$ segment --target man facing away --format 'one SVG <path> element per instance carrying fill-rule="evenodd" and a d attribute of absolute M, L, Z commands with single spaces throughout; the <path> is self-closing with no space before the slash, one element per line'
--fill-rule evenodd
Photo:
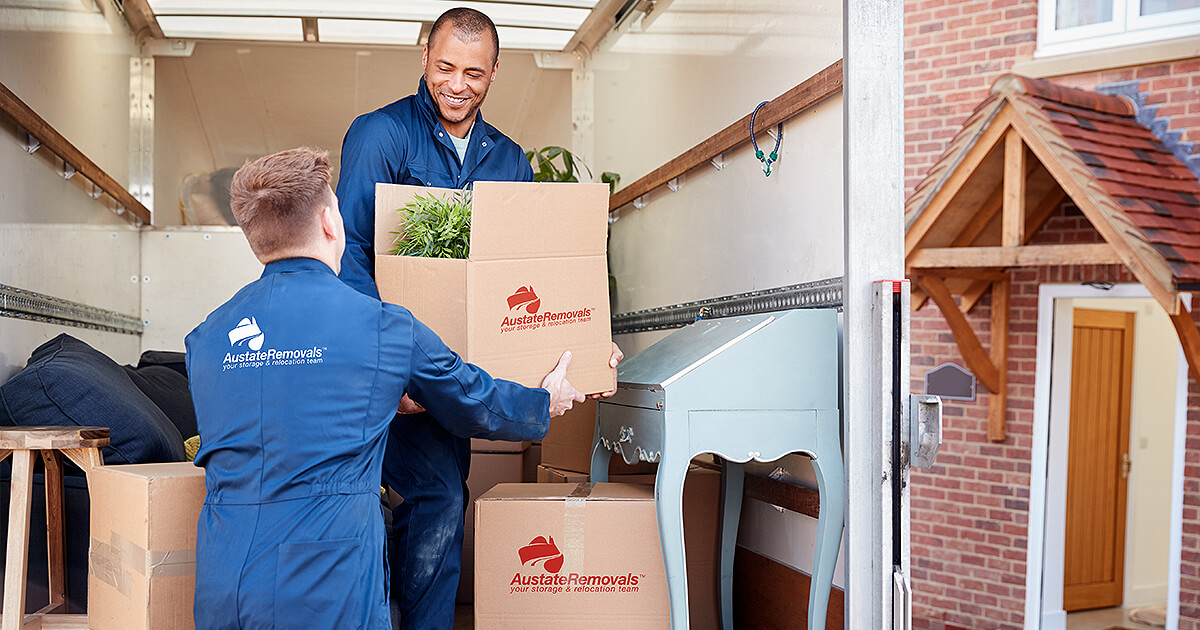
<path fill-rule="evenodd" d="M 477 181 L 533 181 L 532 169 L 519 146 L 484 120 L 479 110 L 498 71 L 499 42 L 495 26 L 487 16 L 473 9 L 457 8 L 445 12 L 433 25 L 422 55 L 423 74 L 415 94 L 358 117 L 349 128 L 343 143 L 338 190 L 348 238 L 340 278 L 366 296 L 379 297 L 374 278 L 374 194 L 376 182 L 461 189 Z M 392 510 L 395 547 L 392 551 L 392 592 L 400 611 L 402 628 L 409 630 L 452 627 L 454 600 L 459 580 L 471 445 L 465 435 L 452 430 L 432 408 L 427 414 L 407 397 L 391 429 L 384 458 L 383 480 L 405 500 Z M 623 358 L 614 344 L 613 367 Z"/>
<path fill-rule="evenodd" d="M 571 353 L 566 353 L 538 390 L 495 378 L 463 361 L 403 307 L 383 303 L 354 291 L 336 277 L 346 242 L 337 202 L 329 186 L 330 168 L 324 151 L 300 148 L 265 157 L 241 168 L 233 179 L 231 205 L 255 255 L 266 266 L 261 278 L 243 288 L 187 336 L 187 365 L 202 443 L 195 462 L 206 469 L 206 497 L 198 525 L 194 618 L 198 629 L 265 628 L 390 628 L 385 563 L 385 536 L 379 498 L 380 476 L 387 432 L 403 393 L 410 392 L 456 434 L 512 440 L 540 439 L 551 420 L 584 398 L 564 378 Z"/>

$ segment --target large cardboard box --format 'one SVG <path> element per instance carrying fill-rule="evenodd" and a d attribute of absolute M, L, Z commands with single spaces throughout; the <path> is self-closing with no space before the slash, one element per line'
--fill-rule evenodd
<path fill-rule="evenodd" d="M 185 630 L 193 628 L 193 601 L 195 582 L 195 547 L 198 521 L 205 494 L 204 470 L 188 462 L 108 466 L 96 468 L 89 478 L 91 503 L 88 595 L 89 599 L 88 622 L 91 630 L 156 630 L 162 628 Z"/>
<path fill-rule="evenodd" d="M 549 430 L 542 440 L 542 465 L 561 470 L 580 473 L 590 473 L 590 465 L 598 406 L 596 400 L 589 400 L 584 403 L 575 405 L 572 409 L 562 416 L 552 420 Z M 610 459 L 610 475 L 654 473 L 656 464 L 641 462 L 631 465 L 626 463 L 621 456 L 614 454 Z"/>
<path fill-rule="evenodd" d="M 475 619 L 477 627 L 525 629 L 544 628 L 670 628 L 669 611 L 652 485 L 612 483 L 499 484 L 476 501 Z M 719 473 L 693 469 L 685 486 L 684 509 L 686 552 L 688 567 L 690 628 L 704 630 L 719 628 L 717 581 Z"/>
<path fill-rule="evenodd" d="M 531 445 L 531 441 L 523 441 L 517 442 L 485 439 L 481 438 L 470 438 L 471 452 L 488 453 L 508 453 L 523 452 Z"/>
<path fill-rule="evenodd" d="M 475 453 L 471 454 L 471 467 L 467 482 L 469 495 L 465 519 L 463 551 L 460 580 L 456 596 L 456 603 L 469 603 L 473 602 L 474 570 L 474 531 L 475 527 L 474 512 L 476 499 L 498 484 L 505 483 L 520 483 L 523 479 L 524 453 Z"/>
<path fill-rule="evenodd" d="M 379 183 L 376 187 L 376 282 L 382 300 L 406 306 L 465 359 L 495 376 L 536 388 L 554 367 L 564 349 L 575 353 L 567 378 L 582 393 L 598 393 L 612 388 L 611 336 L 606 255 L 608 187 L 603 184 L 476 182 L 473 186 L 470 250 L 467 260 L 438 259 L 389 255 L 398 232 L 403 232 L 403 208 L 417 194 L 446 196 L 451 190 Z"/>
<path fill-rule="evenodd" d="M 537 483 L 584 483 L 589 481 L 589 474 L 561 470 L 543 465 L 539 465 L 537 472 Z M 645 474 L 632 474 L 616 475 L 610 474 L 608 482 L 617 483 L 634 483 L 655 485 L 656 476 L 653 472 Z"/>

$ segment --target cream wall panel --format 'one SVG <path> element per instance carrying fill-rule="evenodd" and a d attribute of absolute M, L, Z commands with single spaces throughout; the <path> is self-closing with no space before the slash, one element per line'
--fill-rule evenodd
<path fill-rule="evenodd" d="M 0 283 L 77 302 L 134 315 L 139 312 L 140 231 L 127 226 L 62 226 L 27 224 L 0 225 Z M 0 317 L 0 383 L 22 368 L 31 351 L 46 340 L 64 332 L 93 344 L 120 362 L 135 362 L 140 351 L 139 338 L 135 335 L 94 331 L 74 327 L 27 322 Z"/>
<path fill-rule="evenodd" d="M 215 309 L 230 298 L 242 287 L 260 277 L 263 267 L 255 258 L 239 228 L 223 227 L 169 228 L 145 232 L 142 241 L 142 316 L 148 323 L 142 339 L 142 350 L 161 350 L 184 351 L 184 337 Z"/>

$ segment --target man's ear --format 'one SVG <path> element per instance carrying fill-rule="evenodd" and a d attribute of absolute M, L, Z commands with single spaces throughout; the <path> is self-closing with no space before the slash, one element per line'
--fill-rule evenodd
<path fill-rule="evenodd" d="M 429 51 L 429 47 L 427 42 L 423 47 L 422 60 L 422 66 L 423 72 L 427 72 L 427 66 Z"/>
<path fill-rule="evenodd" d="M 491 72 L 491 77 L 489 81 L 489 86 L 494 82 L 499 66 L 499 62 L 498 58 L 494 64 L 492 74 Z"/>
<path fill-rule="evenodd" d="M 337 223 L 340 219 L 338 212 L 330 205 L 326 205 L 321 212 L 321 226 L 324 237 L 329 240 L 337 240 L 339 233 Z"/>

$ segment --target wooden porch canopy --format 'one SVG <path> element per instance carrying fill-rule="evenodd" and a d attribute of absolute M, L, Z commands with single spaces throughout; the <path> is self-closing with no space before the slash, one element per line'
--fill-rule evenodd
<path fill-rule="evenodd" d="M 1001 76 L 906 203 L 905 270 L 915 284 L 914 309 L 931 298 L 945 316 L 966 363 L 989 393 L 988 434 L 993 441 L 1005 439 L 1010 269 L 1018 267 L 1100 264 L 1123 264 L 1171 317 L 1193 376 L 1200 381 L 1200 331 L 1181 302 L 1180 292 L 1200 290 L 1200 181 L 1148 128 L 1137 122 L 1135 105 L 1124 97 L 1104 95 L 1010 74 Z M 1101 243 L 1032 245 L 1028 242 L 1060 205 L 1069 198 L 1103 238 Z M 989 289 L 992 293 L 990 352 L 983 347 L 964 316 Z"/>

